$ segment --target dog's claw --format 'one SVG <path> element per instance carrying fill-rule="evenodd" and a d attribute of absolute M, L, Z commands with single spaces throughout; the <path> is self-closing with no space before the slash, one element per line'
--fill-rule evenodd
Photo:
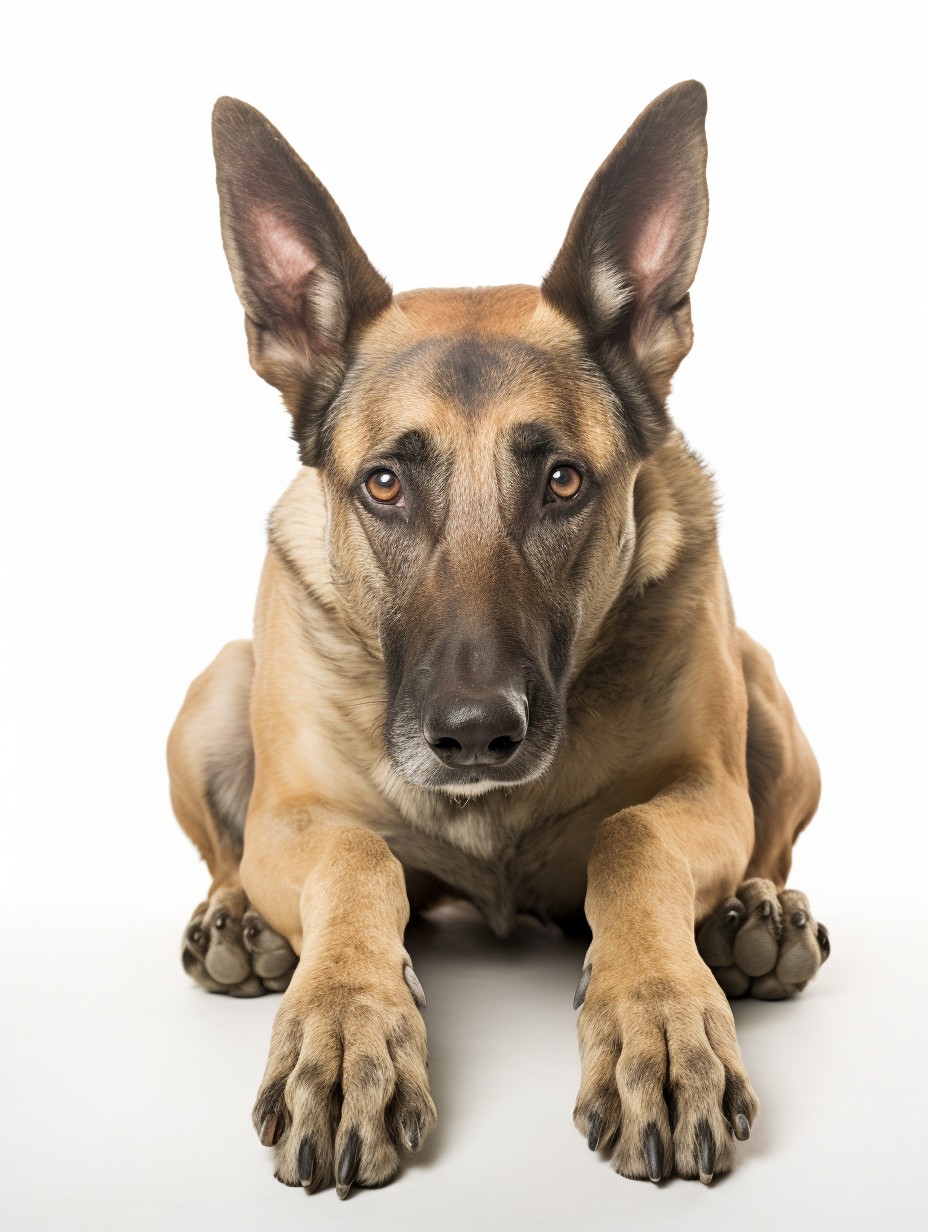
<path fill-rule="evenodd" d="M 427 1004 L 425 994 L 421 984 L 414 972 L 412 966 L 406 963 L 403 970 L 404 979 L 410 991 L 414 1001 L 420 1011 L 425 1008 Z"/>
<path fill-rule="evenodd" d="M 663 1142 L 658 1127 L 654 1122 L 650 1122 L 645 1132 L 645 1152 L 647 1164 L 648 1177 L 653 1183 L 661 1180 L 663 1171 L 664 1149 Z"/>
<path fill-rule="evenodd" d="M 745 1141 L 750 1138 L 750 1126 L 748 1121 L 744 1114 L 739 1113 L 734 1120 L 734 1133 L 736 1138 L 740 1141 Z"/>
<path fill-rule="evenodd" d="M 402 1126 L 402 1134 L 404 1143 L 409 1151 L 416 1153 L 420 1148 L 421 1144 L 421 1127 L 418 1115 L 412 1114 L 404 1118 Z"/>
<path fill-rule="evenodd" d="M 338 1166 L 336 1181 L 336 1192 L 339 1199 L 346 1199 L 358 1175 L 360 1164 L 361 1146 L 359 1134 L 356 1128 L 352 1128 L 349 1132 Z"/>
<path fill-rule="evenodd" d="M 580 980 L 573 998 L 573 1009 L 576 1010 L 580 1009 L 584 1002 L 591 976 L 592 968 L 591 963 L 583 969 Z"/>
<path fill-rule="evenodd" d="M 589 1114 L 588 1125 L 588 1146 L 591 1151 L 596 1151 L 599 1145 L 602 1128 L 602 1119 L 599 1113 L 594 1110 Z"/>
<path fill-rule="evenodd" d="M 299 1179 L 302 1186 L 311 1190 L 313 1184 L 315 1165 L 315 1153 L 313 1141 L 309 1136 L 304 1136 L 300 1144 L 297 1163 Z"/>
<path fill-rule="evenodd" d="M 707 1185 L 712 1181 L 714 1172 L 716 1155 L 716 1144 L 710 1128 L 706 1121 L 701 1121 L 697 1129 L 697 1147 L 699 1158 L 699 1178 L 702 1183 Z"/>
<path fill-rule="evenodd" d="M 259 1135 L 259 1139 L 262 1145 L 268 1147 L 274 1146 L 280 1140 L 282 1129 L 281 1119 L 276 1112 L 273 1112 L 265 1118 L 261 1126 Z"/>

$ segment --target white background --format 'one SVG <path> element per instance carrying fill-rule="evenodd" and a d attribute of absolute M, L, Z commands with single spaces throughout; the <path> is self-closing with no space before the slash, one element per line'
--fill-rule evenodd
<path fill-rule="evenodd" d="M 220 245 L 209 130 L 212 101 L 228 92 L 266 112 L 326 183 L 370 257 L 396 287 L 538 281 L 554 256 L 584 184 L 636 114 L 672 82 L 698 76 L 709 90 L 711 228 L 692 298 L 697 344 L 676 378 L 672 412 L 719 477 L 724 551 L 739 620 L 771 650 L 824 770 L 822 811 L 798 847 L 793 879 L 835 934 L 835 958 L 803 1000 L 787 1007 L 739 1008 L 770 1109 L 779 1082 L 797 1092 L 750 1165 L 718 1188 L 718 1202 L 765 1229 L 789 1214 L 795 1228 L 843 1195 L 842 1227 L 865 1227 L 907 1192 L 884 1114 L 918 1129 L 904 1036 L 922 981 L 906 982 L 907 914 L 918 908 L 926 808 L 917 765 L 924 752 L 923 606 L 924 404 L 920 365 L 925 300 L 922 91 L 923 37 L 914 4 L 307 4 L 29 4 L 14 14 L 5 110 L 6 218 L 4 525 L 9 546 L 3 861 L 14 991 L 8 1022 L 21 1042 L 6 1050 L 15 1095 L 12 1227 L 197 1226 L 297 1219 L 333 1226 L 459 1211 L 462 1227 L 496 1210 L 502 1226 L 562 1226 L 587 1178 L 596 1177 L 596 1215 L 714 1222 L 724 1208 L 677 1181 L 663 1196 L 597 1169 L 568 1125 L 576 1065 L 571 1023 L 545 1037 L 545 1060 L 519 1077 L 523 1043 L 544 1018 L 544 996 L 520 1024 L 517 981 L 510 1043 L 519 1054 L 472 1123 L 489 1154 L 449 1132 L 427 1163 L 382 1194 L 360 1194 L 338 1210 L 331 1192 L 307 1208 L 300 1194 L 278 1188 L 246 1121 L 275 998 L 248 1007 L 188 990 L 175 946 L 208 876 L 170 815 L 162 747 L 187 685 L 227 639 L 247 635 L 263 548 L 263 519 L 298 465 L 279 398 L 248 369 L 242 321 Z M 523 951 L 492 946 L 470 925 L 459 938 L 477 988 L 491 986 Z M 566 1076 L 555 1108 L 493 1140 L 508 1109 L 544 1082 L 547 1068 Z M 472 1054 L 461 1050 L 435 1088 L 464 1091 L 484 1046 L 475 1026 Z M 138 1127 L 166 1089 L 175 1091 L 139 1150 Z M 546 987 L 541 943 L 528 938 L 524 968 Z M 421 960 L 459 997 L 430 940 Z M 213 1074 L 212 1025 L 221 1025 L 228 1063 Z M 194 1138 L 211 1152 L 209 1177 L 188 1161 Z M 529 1207 L 497 1202 L 509 1185 L 523 1185 Z M 890 1192 L 857 1196 L 861 1175 L 890 1185 Z M 521 1152 L 516 1170 L 487 1171 L 509 1149 Z M 802 1161 L 827 1160 L 828 1191 Z M 813 1024 L 819 1089 L 806 1071 Z M 49 1157 L 69 1141 L 69 1165 Z"/>

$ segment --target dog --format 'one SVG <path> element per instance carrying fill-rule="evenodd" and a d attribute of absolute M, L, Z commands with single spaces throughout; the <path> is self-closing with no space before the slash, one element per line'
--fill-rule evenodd
<path fill-rule="evenodd" d="M 472 902 L 501 937 L 522 913 L 588 931 L 589 947 L 575 1001 L 583 1073 L 573 1121 L 592 1149 L 610 1149 L 613 1168 L 626 1178 L 711 1177 L 731 1169 L 736 1141 L 748 1138 L 759 1106 L 740 1056 L 728 996 L 793 997 L 828 957 L 829 939 L 802 892 L 786 888 L 793 844 L 819 804 L 820 771 L 767 652 L 736 626 L 717 541 L 714 484 L 665 409 L 672 376 L 693 342 L 689 294 L 707 229 L 705 89 L 693 80 L 666 90 L 637 119 L 591 180 L 543 285 L 394 293 L 367 258 L 327 190 L 262 114 L 233 98 L 219 99 L 212 117 L 223 243 L 244 315 L 251 366 L 283 395 L 303 466 L 271 515 L 252 641 L 231 642 L 191 686 L 168 741 L 172 806 L 213 877 L 183 936 L 183 967 L 208 991 L 243 997 L 284 990 L 252 1119 L 262 1144 L 274 1148 L 278 1180 L 310 1190 L 383 1185 L 434 1124 L 420 986 L 403 943 L 409 915 L 452 895 Z"/>

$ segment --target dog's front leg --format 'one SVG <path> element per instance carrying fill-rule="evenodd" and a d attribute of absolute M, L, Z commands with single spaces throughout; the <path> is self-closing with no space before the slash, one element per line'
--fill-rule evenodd
<path fill-rule="evenodd" d="M 274 841 L 275 827 L 251 823 L 242 878 L 301 955 L 275 1019 L 269 1057 L 252 1118 L 262 1142 L 276 1149 L 276 1175 L 283 1183 L 314 1189 L 335 1182 L 339 1197 L 345 1197 L 353 1184 L 382 1185 L 396 1173 L 401 1146 L 416 1150 L 436 1119 L 428 1085 L 425 1029 L 417 1004 L 422 995 L 402 943 L 409 912 L 402 867 L 381 838 L 369 830 L 312 822 L 287 828 L 285 841 Z M 281 888 L 289 885 L 293 894 L 289 905 Z"/>
<path fill-rule="evenodd" d="M 708 1182 L 713 1174 L 728 1171 L 733 1163 L 734 1140 L 748 1137 L 758 1104 L 742 1062 L 730 1006 L 695 947 L 693 922 L 736 885 L 750 853 L 750 802 L 741 786 L 724 783 L 669 789 L 645 805 L 624 810 L 601 823 L 590 860 L 586 909 L 593 936 L 577 998 L 584 1000 L 578 1026 L 582 1064 L 582 1083 L 573 1119 L 592 1149 L 611 1147 L 613 1167 L 625 1177 L 658 1179 L 676 1173 Z"/>

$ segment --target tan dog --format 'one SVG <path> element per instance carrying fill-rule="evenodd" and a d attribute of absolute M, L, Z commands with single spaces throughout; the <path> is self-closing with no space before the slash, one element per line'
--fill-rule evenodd
<path fill-rule="evenodd" d="M 736 627 L 717 545 L 713 484 L 664 409 L 672 375 L 692 344 L 689 296 L 707 226 L 705 90 L 690 81 L 665 92 L 639 118 L 592 179 L 543 286 L 393 293 L 365 256 L 326 189 L 261 114 L 232 98 L 216 104 L 214 130 L 224 245 L 244 311 L 252 366 L 284 395 L 304 465 L 273 513 L 252 641 L 229 644 L 191 687 L 169 742 L 172 799 L 179 821 L 205 857 L 214 881 L 185 933 L 184 966 L 207 990 L 245 996 L 285 987 L 253 1120 L 263 1143 L 276 1147 L 277 1178 L 291 1185 L 381 1185 L 396 1172 L 401 1147 L 416 1150 L 436 1118 L 429 1091 L 421 990 L 403 946 L 408 915 L 450 893 L 471 900 L 501 936 L 522 912 L 566 923 L 585 914 L 593 933 L 577 997 L 583 1078 L 573 1120 L 593 1148 L 611 1146 L 614 1168 L 627 1177 L 700 1176 L 727 1171 L 757 1112 L 725 994 L 781 998 L 802 989 L 828 952 L 804 894 L 784 890 L 794 842 L 819 802 L 819 770 L 765 651 Z"/>

